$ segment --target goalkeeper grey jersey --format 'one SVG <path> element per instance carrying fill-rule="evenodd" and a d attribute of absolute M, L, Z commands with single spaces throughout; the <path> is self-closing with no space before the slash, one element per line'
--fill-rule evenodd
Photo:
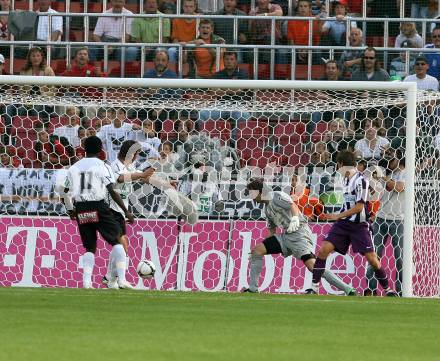
<path fill-rule="evenodd" d="M 271 228 L 279 227 L 286 231 L 289 226 L 291 219 L 293 215 L 291 210 L 291 206 L 293 202 L 292 198 L 286 193 L 279 191 L 273 191 L 272 198 L 266 206 L 265 211 L 268 227 Z M 299 219 L 301 224 L 308 223 L 304 216 L 300 212 Z"/>

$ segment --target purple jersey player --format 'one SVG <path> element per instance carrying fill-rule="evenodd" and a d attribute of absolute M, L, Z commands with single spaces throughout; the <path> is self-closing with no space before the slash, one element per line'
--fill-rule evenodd
<path fill-rule="evenodd" d="M 308 293 L 318 293 L 318 287 L 326 265 L 326 259 L 332 252 L 336 251 L 341 254 L 346 254 L 351 243 L 352 250 L 365 256 L 368 262 L 374 270 L 375 276 L 385 291 L 387 296 L 398 296 L 389 286 L 388 278 L 381 265 L 373 246 L 369 220 L 368 205 L 369 182 L 361 173 L 357 171 L 356 164 L 355 154 L 349 150 L 339 151 L 337 158 L 337 164 L 340 172 L 344 175 L 343 182 L 343 188 L 344 204 L 340 213 L 327 215 L 327 219 L 337 221 L 333 225 L 330 231 L 319 250 L 313 271 L 312 286 Z"/>

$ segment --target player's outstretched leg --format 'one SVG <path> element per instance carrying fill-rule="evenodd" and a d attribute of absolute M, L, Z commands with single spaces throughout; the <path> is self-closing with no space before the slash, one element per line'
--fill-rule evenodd
<path fill-rule="evenodd" d="M 249 288 L 241 290 L 244 292 L 250 292 L 254 293 L 258 292 L 258 283 L 260 275 L 262 270 L 263 262 L 263 257 L 267 252 L 265 247 L 263 243 L 260 243 L 253 248 L 250 255 L 250 277 Z"/>
<path fill-rule="evenodd" d="M 389 287 L 389 281 L 387 276 L 386 273 L 381 266 L 380 262 L 375 252 L 369 252 L 364 254 L 369 264 L 373 267 L 374 271 L 374 274 L 379 283 L 385 291 L 386 295 L 387 296 L 394 297 L 398 296 L 396 292 Z"/>
<path fill-rule="evenodd" d="M 84 254 L 82 259 L 83 267 L 83 287 L 87 289 L 89 289 L 93 288 L 92 283 L 92 279 L 91 279 L 93 271 L 95 260 L 94 253 L 93 253 L 89 251 Z"/>
<path fill-rule="evenodd" d="M 330 284 L 338 289 L 344 291 L 345 295 L 355 296 L 356 292 L 354 288 L 349 285 L 345 283 L 331 271 L 325 270 L 324 271 L 322 277 L 327 280 Z M 313 272 L 314 267 L 316 260 L 315 255 L 311 254 L 305 257 L 302 257 L 303 262 L 309 271 Z M 306 290 L 305 294 L 317 294 L 317 290 L 312 288 Z M 324 270 L 325 266 L 325 262 L 324 264 Z"/>

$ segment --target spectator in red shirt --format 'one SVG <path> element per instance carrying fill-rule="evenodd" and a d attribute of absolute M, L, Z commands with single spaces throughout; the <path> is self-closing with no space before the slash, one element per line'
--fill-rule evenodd
<path fill-rule="evenodd" d="M 289 20 L 287 27 L 287 37 L 289 45 L 319 45 L 320 37 L 320 25 L 318 20 L 313 21 L 312 42 L 313 43 L 309 44 L 309 20 Z M 311 6 L 311 2 L 308 0 L 299 0 L 296 15 L 302 17 L 312 17 Z M 297 53 L 297 62 L 304 64 L 308 62 L 308 50 L 298 50 Z"/>
<path fill-rule="evenodd" d="M 74 162 L 74 150 L 68 142 L 66 138 L 52 135 L 49 135 L 47 131 L 40 129 L 38 132 L 38 139 L 35 145 L 35 150 L 37 154 L 37 158 L 41 163 L 44 168 L 53 169 L 58 169 L 71 164 Z"/>
<path fill-rule="evenodd" d="M 85 157 L 85 154 L 84 141 L 87 137 L 91 136 L 96 135 L 96 131 L 92 128 L 86 129 L 83 127 L 79 127 L 78 132 L 78 137 L 80 140 L 80 144 L 75 150 L 76 159 L 79 160 Z M 104 162 L 106 159 L 106 154 L 104 150 L 100 150 L 102 151 L 99 154 L 99 159 L 103 160 Z"/>
<path fill-rule="evenodd" d="M 74 59 L 76 64 L 70 66 L 62 75 L 64 76 L 83 77 L 104 77 L 107 75 L 102 72 L 100 66 L 96 66 L 89 63 L 89 51 L 87 47 L 81 47 L 76 50 Z"/>

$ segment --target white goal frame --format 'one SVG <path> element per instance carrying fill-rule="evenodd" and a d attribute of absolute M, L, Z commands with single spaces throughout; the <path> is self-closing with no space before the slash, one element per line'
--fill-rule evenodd
<path fill-rule="evenodd" d="M 6 75 L 0 77 L 0 85 L 25 85 L 68 86 L 96 87 L 101 88 L 109 87 L 128 88 L 184 88 L 199 89 L 207 88 L 214 89 L 243 89 L 256 90 L 260 89 L 271 90 L 300 90 L 365 91 L 404 91 L 407 106 L 406 139 L 406 171 L 405 206 L 406 211 L 404 223 L 403 268 L 402 297 L 413 297 L 412 279 L 413 275 L 413 250 L 415 183 L 416 131 L 417 83 L 405 82 L 372 82 L 330 81 L 301 81 L 279 80 L 233 80 L 168 79 L 110 78 L 66 77 L 20 76 Z"/>

